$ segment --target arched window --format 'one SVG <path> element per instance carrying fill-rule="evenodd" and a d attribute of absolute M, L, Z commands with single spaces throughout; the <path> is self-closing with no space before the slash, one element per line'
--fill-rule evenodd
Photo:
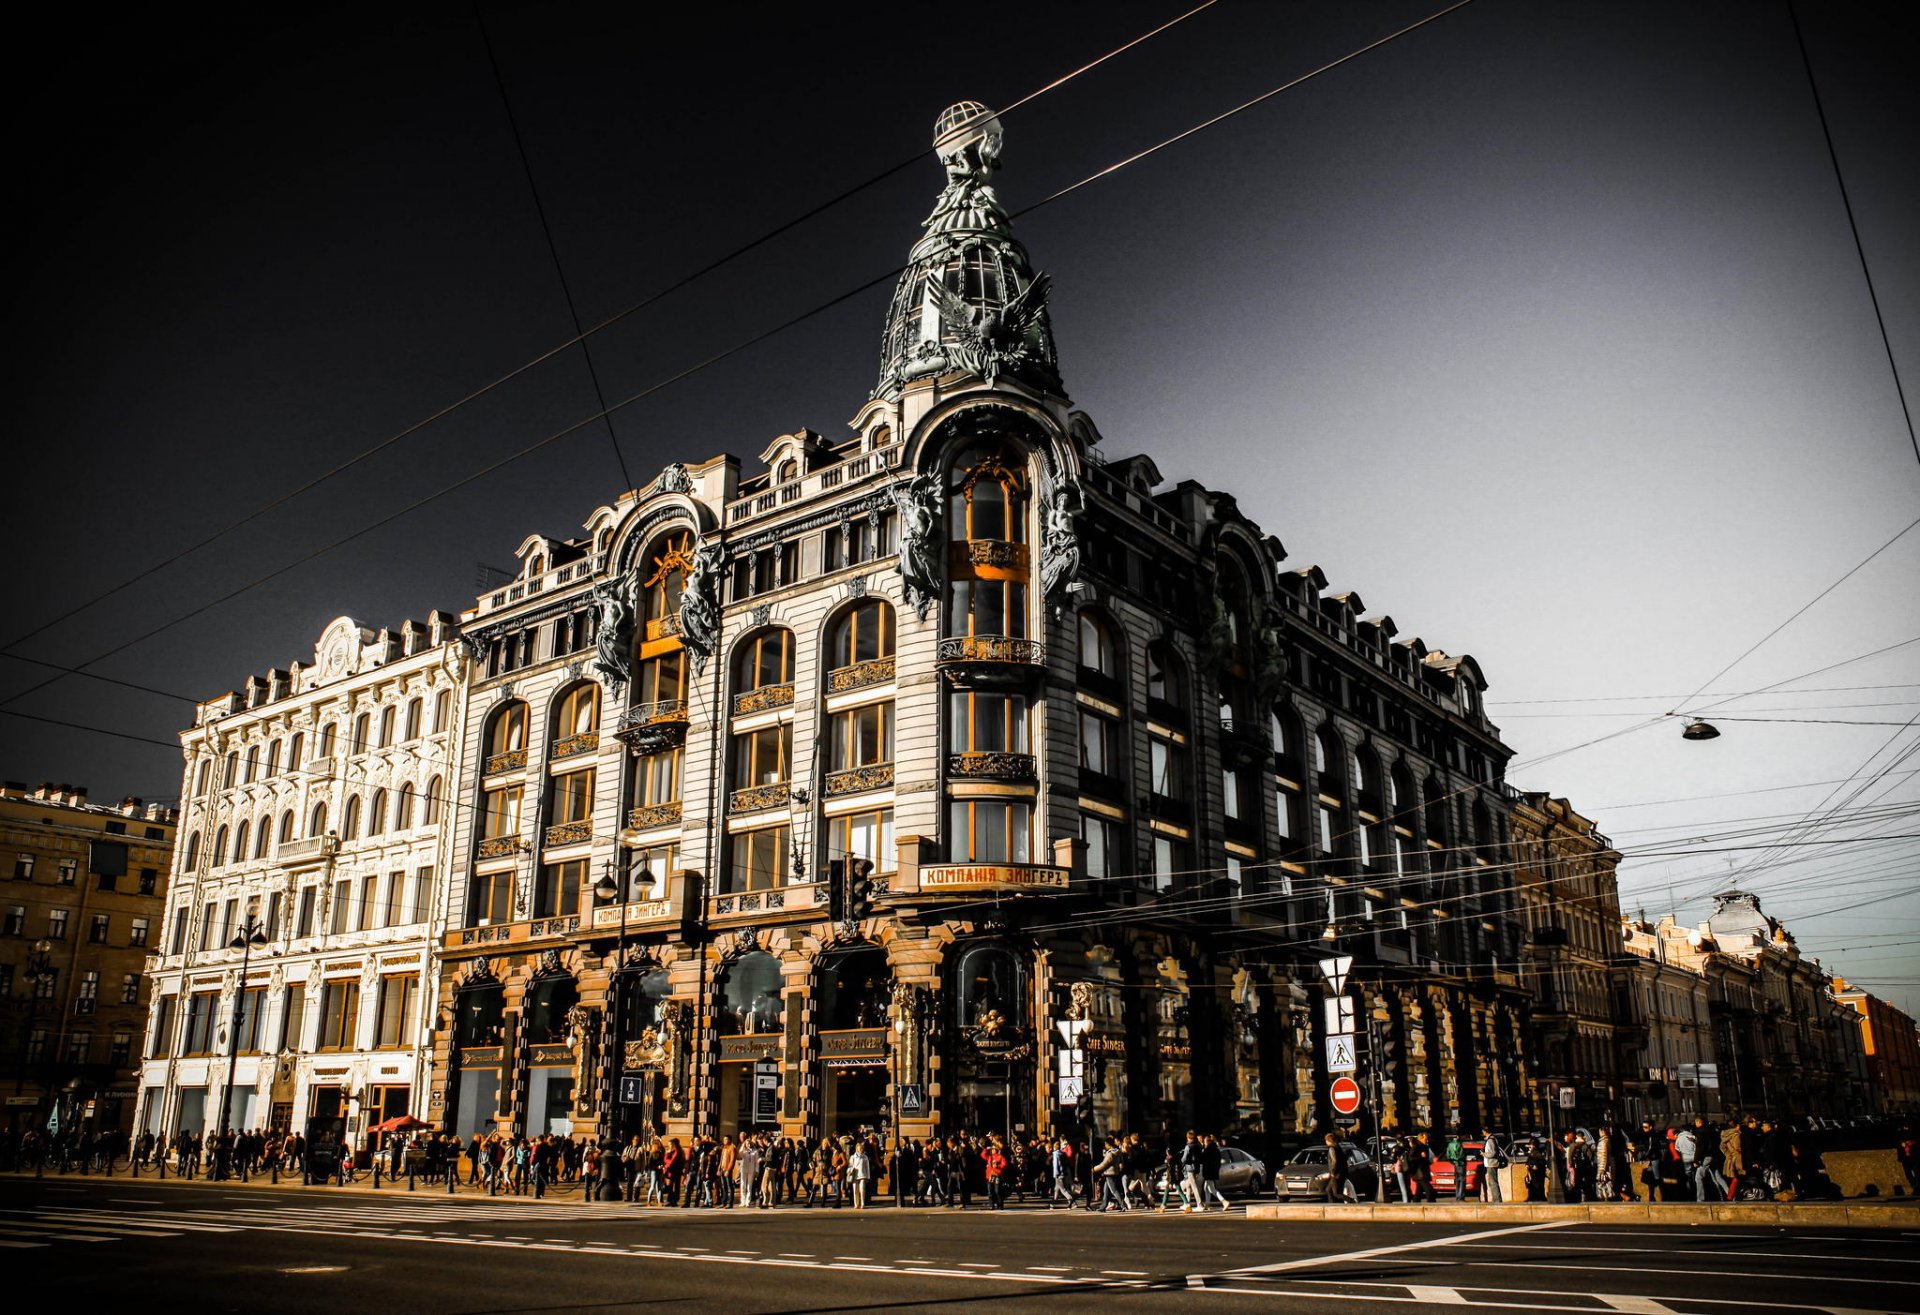
<path fill-rule="evenodd" d="M 1411 775 L 1403 762 L 1395 761 L 1387 776 L 1389 791 L 1387 806 L 1389 813 L 1397 817 L 1414 809 L 1416 805 L 1416 798 Z"/>
<path fill-rule="evenodd" d="M 1299 719 L 1289 708 L 1283 706 L 1273 709 L 1270 718 L 1270 725 L 1275 753 L 1281 758 L 1297 764 L 1302 748 L 1302 734 Z"/>
<path fill-rule="evenodd" d="M 584 681 L 570 687 L 560 698 L 552 722 L 550 734 L 555 742 L 574 736 L 594 734 L 597 730 L 600 705 L 600 687 L 596 682 Z"/>
<path fill-rule="evenodd" d="M 1149 644 L 1146 652 L 1148 668 L 1148 698 L 1168 710 L 1183 712 L 1189 707 L 1188 683 L 1184 664 L 1167 640 L 1157 640 Z"/>
<path fill-rule="evenodd" d="M 362 808 L 361 800 L 357 794 L 348 798 L 344 811 L 340 833 L 342 840 L 352 840 L 358 838 Z"/>
<path fill-rule="evenodd" d="M 185 847 L 182 868 L 182 872 L 190 872 L 196 868 L 199 860 L 201 843 L 201 835 L 196 831 L 189 833 Z"/>
<path fill-rule="evenodd" d="M 366 753 L 370 747 L 371 719 L 370 713 L 362 712 L 355 717 L 352 724 L 352 732 L 349 753 L 354 755 Z"/>
<path fill-rule="evenodd" d="M 1359 794 L 1376 809 L 1381 804 L 1381 774 L 1378 759 L 1371 751 L 1363 747 L 1357 747 L 1352 754 L 1351 775 Z"/>
<path fill-rule="evenodd" d="M 295 815 L 292 809 L 287 809 L 281 816 L 278 829 L 277 844 L 285 845 L 295 839 Z"/>
<path fill-rule="evenodd" d="M 816 1016 L 819 1029 L 833 1031 L 885 1027 L 892 978 L 885 951 L 877 947 L 863 947 L 831 955 L 823 959 L 819 971 L 819 1001 Z"/>
<path fill-rule="evenodd" d="M 229 850 L 230 833 L 228 827 L 223 825 L 217 830 L 213 853 L 211 859 L 211 866 L 217 868 L 225 866 Z"/>
<path fill-rule="evenodd" d="M 744 955 L 728 966 L 719 990 L 717 1029 L 723 1034 L 764 1035 L 780 1031 L 784 1011 L 783 978 L 778 960 L 769 952 L 755 951 Z"/>
<path fill-rule="evenodd" d="M 965 1028 L 982 1028 L 990 1015 L 997 1015 L 1002 1022 L 1017 1024 L 1027 1016 L 1027 969 L 1023 957 L 1002 943 L 989 941 L 971 944 L 960 952 L 953 970 L 952 992 L 956 1025 Z"/>
<path fill-rule="evenodd" d="M 797 479 L 799 474 L 798 464 L 791 457 L 780 461 L 775 469 L 774 478 L 774 483 L 786 483 Z"/>
<path fill-rule="evenodd" d="M 510 700 L 499 707 L 490 715 L 485 743 L 486 771 L 509 770 L 513 766 L 523 766 L 528 724 L 528 704 L 518 700 Z M 518 762 L 507 761 L 507 755 L 523 755 Z"/>
<path fill-rule="evenodd" d="M 422 722 L 424 703 L 422 698 L 416 696 L 407 703 L 404 737 L 406 741 L 411 742 L 418 739 L 422 732 Z"/>
<path fill-rule="evenodd" d="M 268 815 L 261 818 L 258 825 L 256 838 L 254 843 L 253 858 L 259 860 L 267 858 L 272 836 L 272 817 Z"/>
<path fill-rule="evenodd" d="M 246 755 L 243 783 L 250 783 L 257 779 L 259 774 L 260 748 L 257 744 L 249 746 Z"/>
<path fill-rule="evenodd" d="M 950 508 L 952 536 L 956 539 L 1016 542 L 1026 542 L 1027 498 L 1025 473 L 1010 465 L 999 450 L 975 445 L 955 458 Z"/>
<path fill-rule="evenodd" d="M 385 831 L 388 808 L 388 793 L 383 787 L 374 792 L 368 814 L 368 836 L 380 835 Z"/>
<path fill-rule="evenodd" d="M 296 732 L 289 741 L 286 762 L 289 772 L 297 773 L 303 771 L 305 764 L 303 760 L 304 742 L 304 734 Z"/>
<path fill-rule="evenodd" d="M 407 782 L 400 788 L 395 813 L 395 830 L 407 830 L 413 828 L 416 797 L 415 789 L 411 782 Z"/>
<path fill-rule="evenodd" d="M 265 775 L 270 778 L 278 774 L 280 765 L 280 757 L 282 750 L 282 742 L 277 738 L 270 742 L 266 758 Z"/>
<path fill-rule="evenodd" d="M 1317 779 L 1316 784 L 1323 793 L 1334 794 L 1342 793 L 1340 776 L 1341 742 L 1337 734 L 1328 726 L 1323 725 L 1316 730 L 1313 739 L 1313 767 Z"/>
<path fill-rule="evenodd" d="M 251 837 L 251 825 L 249 821 L 244 820 L 235 828 L 233 854 L 233 862 L 245 862 L 249 854 L 249 844 Z"/>
<path fill-rule="evenodd" d="M 1121 645 L 1114 628 L 1093 612 L 1083 611 L 1078 614 L 1078 664 L 1083 672 L 1089 672 L 1112 681 L 1118 681 L 1121 670 Z"/>
<path fill-rule="evenodd" d="M 1444 847 L 1448 844 L 1449 828 L 1447 822 L 1445 797 L 1434 778 L 1430 777 L 1424 782 L 1423 788 L 1426 840 Z"/>
<path fill-rule="evenodd" d="M 683 533 L 655 544 L 651 560 L 653 569 L 642 584 L 643 619 L 646 624 L 645 638 L 650 640 L 657 637 L 677 615 L 686 575 L 692 565 L 690 533 Z"/>
<path fill-rule="evenodd" d="M 736 661 L 736 693 L 742 694 L 773 686 L 790 684 L 793 679 L 794 638 L 791 630 L 778 627 L 760 631 L 742 643 Z"/>
<path fill-rule="evenodd" d="M 221 784 L 222 788 L 229 788 L 238 784 L 239 756 L 237 750 L 228 753 L 224 759 Z"/>
<path fill-rule="evenodd" d="M 394 742 L 394 734 L 397 710 L 392 705 L 382 708 L 380 715 L 378 739 L 378 747 L 385 748 L 391 746 Z"/>
<path fill-rule="evenodd" d="M 428 784 L 426 795 L 423 821 L 423 825 L 437 825 L 440 821 L 442 798 L 442 779 L 436 775 Z"/>
<path fill-rule="evenodd" d="M 328 809 L 325 801 L 320 801 L 314 805 L 310 815 L 308 834 L 309 838 L 317 838 L 325 835 L 327 831 L 328 815 Z"/>
<path fill-rule="evenodd" d="M 451 691 L 442 690 L 436 695 L 432 725 L 433 733 L 441 733 L 449 727 L 451 708 Z"/>
<path fill-rule="evenodd" d="M 894 615 L 892 606 L 884 600 L 868 599 L 842 614 L 833 627 L 830 642 L 830 666 L 835 669 L 894 656 Z"/>

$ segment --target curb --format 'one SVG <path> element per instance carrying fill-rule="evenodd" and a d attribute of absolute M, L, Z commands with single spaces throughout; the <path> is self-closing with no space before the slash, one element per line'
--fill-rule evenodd
<path fill-rule="evenodd" d="M 1446 1222 L 1562 1222 L 1688 1225 L 1712 1224 L 1783 1225 L 1858 1228 L 1920 1228 L 1920 1204 L 1869 1204 L 1689 1203 L 1655 1204 L 1638 1203 L 1471 1205 L 1290 1205 L 1250 1202 L 1245 1212 L 1248 1220 L 1277 1221 L 1441 1223 Z"/>
<path fill-rule="evenodd" d="M 183 1178 L 171 1173 L 163 1180 L 148 1172 L 135 1177 L 126 1173 L 81 1175 L 77 1173 L 37 1176 L 29 1172 L 12 1171 L 0 1174 L 0 1181 L 35 1181 L 60 1184 L 97 1183 L 119 1186 L 156 1186 L 235 1190 L 302 1191 L 326 1196 L 353 1195 L 382 1199 L 403 1198 L 470 1199 L 487 1197 L 486 1191 L 463 1185 L 455 1194 L 444 1191 L 444 1184 L 421 1183 L 410 1193 L 402 1180 L 385 1180 L 388 1184 L 377 1189 L 362 1181 L 342 1188 L 330 1180 L 323 1184 L 306 1184 L 296 1175 L 284 1175 L 279 1183 L 272 1182 L 269 1175 L 257 1175 L 245 1182 L 237 1179 L 213 1180 L 197 1176 Z M 564 1191 L 550 1188 L 544 1198 L 535 1198 L 529 1193 L 518 1197 L 504 1192 L 490 1198 L 540 1205 L 601 1204 L 586 1199 L 573 1184 L 566 1184 Z"/>

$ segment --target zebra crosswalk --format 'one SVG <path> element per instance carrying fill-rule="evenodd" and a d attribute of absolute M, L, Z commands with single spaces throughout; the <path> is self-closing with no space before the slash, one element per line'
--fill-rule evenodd
<path fill-rule="evenodd" d="M 478 1228 L 496 1224 L 542 1220 L 553 1222 L 609 1218 L 608 1207 L 582 1204 L 548 1205 L 491 1200 L 455 1203 L 416 1198 L 405 1201 L 346 1201 L 313 1204 L 266 1202 L 256 1205 L 193 1207 L 158 1204 L 109 1207 L 80 1205 L 0 1209 L 0 1251 L 43 1248 L 59 1243 L 105 1243 L 258 1230 L 371 1234 L 453 1232 L 453 1224 Z"/>

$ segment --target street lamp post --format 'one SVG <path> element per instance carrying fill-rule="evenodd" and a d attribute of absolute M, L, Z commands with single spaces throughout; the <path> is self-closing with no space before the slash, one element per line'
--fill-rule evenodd
<path fill-rule="evenodd" d="M 229 1130 L 232 1096 L 237 1073 L 237 1058 L 240 1030 L 244 1019 L 246 980 L 252 948 L 268 944 L 264 924 L 250 914 L 236 934 L 228 943 L 228 948 L 241 948 L 244 954 L 236 988 L 231 1026 L 229 1069 L 223 1095 L 219 1125 L 219 1135 L 223 1142 Z M 221 1173 L 223 1178 L 228 1170 L 223 1165 Z"/>
<path fill-rule="evenodd" d="M 624 1045 L 621 975 L 624 968 L 629 896 L 636 881 L 643 899 L 650 895 L 655 879 L 643 856 L 640 872 L 632 873 L 627 862 L 609 858 L 605 864 L 603 875 L 593 888 L 594 894 L 602 903 L 618 899 L 619 917 L 614 971 L 609 976 L 612 1018 L 614 1091 L 608 1118 L 614 1129 L 614 1139 L 618 1142 L 622 1128 L 617 1112 L 620 1102 L 619 1086 L 624 1066 Z"/>
<path fill-rule="evenodd" d="M 893 1151 L 892 1182 L 896 1207 L 905 1208 L 906 1187 L 902 1175 L 904 1161 L 901 1116 L 900 1088 L 905 1076 L 905 1040 L 909 1025 L 908 1019 L 903 1016 L 895 1019 L 893 1026 L 895 1035 L 893 1080 L 890 1085 L 891 1097 L 891 1120 L 894 1146 Z"/>

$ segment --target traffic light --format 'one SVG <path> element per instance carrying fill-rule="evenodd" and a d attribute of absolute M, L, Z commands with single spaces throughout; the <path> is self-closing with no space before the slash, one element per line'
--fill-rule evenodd
<path fill-rule="evenodd" d="M 829 920 L 836 923 L 845 921 L 848 915 L 847 864 L 845 860 L 833 859 L 828 862 L 829 906 Z"/>
<path fill-rule="evenodd" d="M 874 865 L 871 861 L 860 859 L 846 861 L 847 879 L 847 918 L 854 920 L 862 919 L 872 914 L 872 901 L 875 885 L 871 877 Z"/>

